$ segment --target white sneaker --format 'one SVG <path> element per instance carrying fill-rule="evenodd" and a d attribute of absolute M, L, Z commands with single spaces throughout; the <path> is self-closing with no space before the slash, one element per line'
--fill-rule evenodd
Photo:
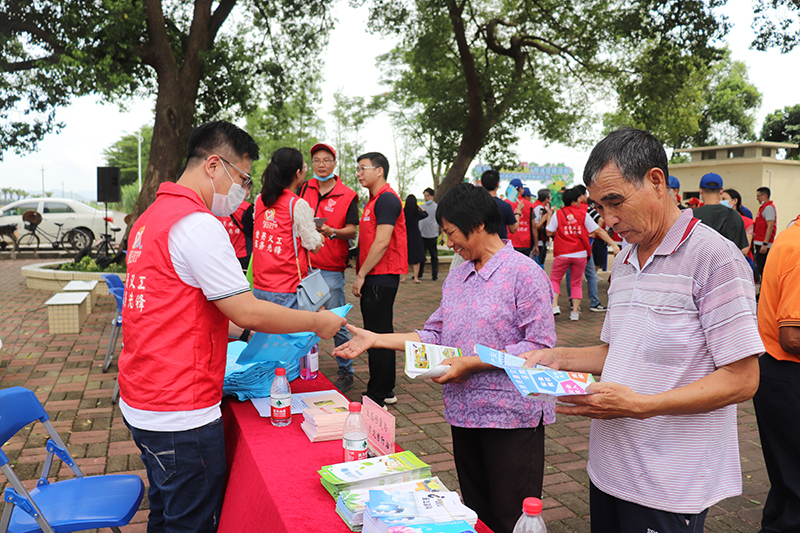
<path fill-rule="evenodd" d="M 570 313 L 570 320 L 573 321 L 578 321 L 579 319 L 580 313 L 578 312 L 573 311 L 571 312 Z"/>
<path fill-rule="evenodd" d="M 556 315 L 560 315 L 561 311 L 560 310 L 560 306 L 556 306 L 554 307 L 553 308 L 553 315 L 556 316 Z"/>

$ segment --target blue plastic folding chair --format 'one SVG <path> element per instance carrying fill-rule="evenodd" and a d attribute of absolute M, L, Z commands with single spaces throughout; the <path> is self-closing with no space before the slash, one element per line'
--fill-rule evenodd
<path fill-rule="evenodd" d="M 105 358 L 103 364 L 102 371 L 107 372 L 112 363 L 116 345 L 122 325 L 122 308 L 124 300 L 124 285 L 120 277 L 116 274 L 102 274 L 102 278 L 106 281 L 108 288 L 110 294 L 115 297 L 117 306 L 117 315 L 112 321 L 113 326 Z"/>
<path fill-rule="evenodd" d="M 5 489 L 4 498 L 5 505 L 0 523 L 0 531 L 15 533 L 62 533 L 107 527 L 118 533 L 119 527 L 128 524 L 140 506 L 144 492 L 144 484 L 137 475 L 106 475 L 85 477 L 50 422 L 49 417 L 34 393 L 22 387 L 14 387 L 0 391 L 0 442 L 6 442 L 23 427 L 38 420 L 44 425 L 50 437 L 46 444 L 47 453 L 41 477 L 33 490 L 27 491 L 14 471 L 5 453 L 0 448 L 0 468 L 11 486 Z M 48 478 L 54 457 L 57 457 L 72 469 L 77 478 L 50 483 Z"/>

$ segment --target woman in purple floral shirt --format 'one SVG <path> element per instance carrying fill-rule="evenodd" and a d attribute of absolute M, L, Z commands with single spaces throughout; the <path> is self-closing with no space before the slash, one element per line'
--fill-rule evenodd
<path fill-rule="evenodd" d="M 497 533 L 510 533 L 518 517 L 525 496 L 541 496 L 544 464 L 544 425 L 555 421 L 553 404 L 523 397 L 503 371 L 480 361 L 472 352 L 476 343 L 517 355 L 530 350 L 556 346 L 556 335 L 551 307 L 553 292 L 546 274 L 533 260 L 515 251 L 509 241 L 502 241 L 498 235 L 500 216 L 496 203 L 484 189 L 463 182 L 447 192 L 439 204 L 436 217 L 446 236 L 448 245 L 466 261 L 451 271 L 443 285 L 442 303 L 420 331 L 402 334 L 377 334 L 348 325 L 353 335 L 352 340 L 334 350 L 334 355 L 353 358 L 372 346 L 404 351 L 406 339 L 460 348 L 465 357 L 446 359 L 450 368 L 445 374 L 432 380 L 443 384 L 444 414 L 452 429 L 454 458 L 465 504 L 475 510 L 482 521 Z"/>

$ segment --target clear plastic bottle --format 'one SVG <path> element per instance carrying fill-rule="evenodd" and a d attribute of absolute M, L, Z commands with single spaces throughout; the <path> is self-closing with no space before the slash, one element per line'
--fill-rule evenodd
<path fill-rule="evenodd" d="M 349 405 L 349 413 L 345 421 L 343 429 L 343 442 L 344 462 L 355 461 L 367 458 L 367 428 L 366 423 L 361 412 L 362 404 L 352 401 Z"/>
<path fill-rule="evenodd" d="M 529 497 L 524 499 L 523 504 L 523 512 L 513 529 L 513 533 L 546 533 L 547 529 L 544 521 L 541 515 L 542 509 L 542 502 L 539 498 Z"/>
<path fill-rule="evenodd" d="M 300 377 L 305 380 L 312 380 L 318 378 L 319 368 L 319 357 L 318 344 L 315 344 L 307 354 L 300 358 Z"/>
<path fill-rule="evenodd" d="M 275 376 L 271 388 L 270 396 L 271 402 L 271 421 L 274 426 L 282 427 L 287 426 L 291 423 L 292 419 L 291 412 L 291 391 L 289 383 L 286 377 L 286 368 L 275 368 Z"/>

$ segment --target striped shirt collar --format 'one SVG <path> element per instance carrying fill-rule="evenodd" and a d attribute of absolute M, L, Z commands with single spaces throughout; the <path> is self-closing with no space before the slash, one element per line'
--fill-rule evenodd
<path fill-rule="evenodd" d="M 699 223 L 699 219 L 694 218 L 691 208 L 680 212 L 682 213 L 667 233 L 655 251 L 649 259 L 648 257 L 648 263 L 655 255 L 667 256 L 673 254 L 688 238 L 695 226 Z M 642 269 L 638 263 L 638 249 L 639 245 L 635 244 L 630 247 L 623 260 L 623 264 L 634 264 L 638 269 Z"/>

